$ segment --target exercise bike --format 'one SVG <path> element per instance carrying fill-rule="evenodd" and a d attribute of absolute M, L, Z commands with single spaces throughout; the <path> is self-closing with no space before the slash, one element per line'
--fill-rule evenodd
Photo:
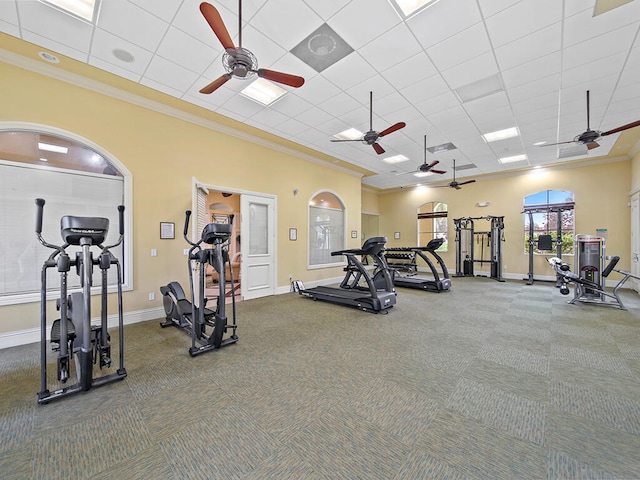
<path fill-rule="evenodd" d="M 228 243 L 232 230 L 233 215 L 229 215 L 229 223 L 211 223 L 205 226 L 199 240 L 194 243 L 188 237 L 188 228 L 191 211 L 186 211 L 186 215 L 183 236 L 191 247 L 188 252 L 188 261 L 191 301 L 187 300 L 184 291 L 178 282 L 172 282 L 160 288 L 166 317 L 165 321 L 160 323 L 161 327 L 174 326 L 183 330 L 190 335 L 192 340 L 189 352 L 191 357 L 238 342 L 236 318 L 235 296 L 232 296 L 232 323 L 228 323 L 226 315 L 225 292 L 226 288 L 225 267 L 231 263 L 228 253 Z M 218 274 L 218 293 L 216 310 L 206 308 L 207 299 L 205 295 L 205 264 L 211 265 Z M 192 262 L 199 266 L 198 285 L 198 295 L 196 299 L 192 269 Z M 231 284 L 234 280 L 232 270 L 229 266 Z M 213 245 L 213 248 L 203 248 L 202 244 Z M 225 333 L 230 333 L 229 337 L 224 338 Z"/>
<path fill-rule="evenodd" d="M 37 208 L 36 235 L 41 245 L 54 250 L 43 265 L 41 276 L 41 386 L 37 395 L 39 404 L 45 404 L 54 399 L 80 392 L 125 378 L 127 374 L 124 366 L 122 289 L 122 274 L 119 260 L 109 251 L 122 243 L 124 230 L 124 206 L 119 206 L 119 238 L 113 245 L 103 246 L 109 227 L 109 219 L 98 217 L 63 216 L 60 221 L 63 245 L 50 244 L 41 236 L 45 200 L 38 198 L 36 202 Z M 50 340 L 53 350 L 57 352 L 57 380 L 64 385 L 71 378 L 72 358 L 75 364 L 77 383 L 50 392 L 47 375 L 47 272 L 48 268 L 55 268 L 60 275 L 60 293 L 55 305 L 61 316 L 51 326 Z M 94 365 L 98 363 L 100 370 L 112 367 L 111 345 L 107 319 L 108 271 L 115 264 L 117 272 L 117 286 L 119 365 L 117 371 L 94 379 Z M 102 304 L 100 325 L 91 325 L 91 291 L 94 265 L 99 266 L 102 274 L 101 296 Z M 82 291 L 68 294 L 68 274 L 73 266 L 79 278 Z M 70 246 L 81 246 L 81 251 L 75 253 L 75 258 L 71 258 L 66 250 Z M 95 245 L 102 250 L 95 259 L 91 249 Z"/>

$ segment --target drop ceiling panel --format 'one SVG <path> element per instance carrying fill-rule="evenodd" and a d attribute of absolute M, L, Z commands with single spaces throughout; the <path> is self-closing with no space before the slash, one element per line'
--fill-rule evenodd
<path fill-rule="evenodd" d="M 447 1 L 440 1 L 410 18 L 407 22 L 408 25 L 422 46 L 427 49 L 448 38 L 468 28 L 482 20 L 477 4 L 476 0 L 451 0 Z M 445 17 L 447 22 L 442 22 Z"/>
<path fill-rule="evenodd" d="M 78 20 L 40 2 L 30 1 L 32 2 L 18 2 L 18 9 L 20 21 L 20 26 L 23 31 L 32 33 L 36 37 L 46 38 L 72 49 L 86 54 L 89 50 L 93 27 L 87 23 Z"/>
<path fill-rule="evenodd" d="M 176 14 L 182 2 L 177 0 L 164 1 L 150 0 L 130 0 L 130 2 L 160 18 L 168 23 L 172 21 Z"/>
<path fill-rule="evenodd" d="M 423 79 L 439 73 L 431 61 L 425 53 L 420 53 L 381 73 L 384 78 L 398 89 L 411 85 Z"/>
<path fill-rule="evenodd" d="M 92 62 L 98 59 L 120 68 L 139 75 L 143 74 L 149 63 L 152 57 L 152 53 L 132 43 L 115 36 L 101 29 L 97 28 L 94 34 L 91 51 Z M 130 53 L 133 58 L 132 62 L 126 62 L 119 59 L 114 55 L 114 50 L 118 49 Z"/>
<path fill-rule="evenodd" d="M 460 87 L 486 78 L 496 74 L 498 70 L 493 53 L 488 52 L 442 72 L 442 75 L 451 88 L 455 89 Z"/>
<path fill-rule="evenodd" d="M 559 51 L 561 44 L 561 35 L 562 27 L 559 22 L 550 26 L 496 48 L 496 55 L 498 63 L 502 69 L 507 70 L 547 56 L 555 52 Z"/>
<path fill-rule="evenodd" d="M 446 70 L 460 64 L 470 60 L 480 55 L 490 52 L 491 46 L 483 23 L 478 23 L 457 34 L 450 37 L 437 44 L 432 47 L 427 49 L 427 53 L 437 68 L 441 71 Z"/>
<path fill-rule="evenodd" d="M 285 50 L 290 50 L 320 26 L 324 21 L 313 10 L 303 2 L 293 2 L 286 0 L 269 0 L 257 13 L 251 20 L 251 25 L 272 41 L 278 44 Z"/>
<path fill-rule="evenodd" d="M 353 52 L 346 57 L 324 70 L 322 74 L 325 78 L 341 89 L 346 90 L 372 77 L 376 74 L 375 70 L 357 52 Z"/>
<path fill-rule="evenodd" d="M 561 20 L 562 16 L 562 3 L 555 0 L 538 0 L 537 2 L 525 1 L 519 2 L 489 18 L 486 21 L 493 45 L 496 48 L 517 40 L 524 36 L 531 34 Z"/>
<path fill-rule="evenodd" d="M 381 34 L 389 30 L 400 23 L 400 19 L 387 0 L 353 0 L 327 21 L 328 25 L 332 28 L 353 48 L 357 50 L 376 38 Z"/>
<path fill-rule="evenodd" d="M 365 60 L 379 72 L 390 68 L 422 51 L 421 47 L 414 39 L 412 34 L 404 23 L 401 23 L 376 38 L 361 48 L 359 52 Z"/>
<path fill-rule="evenodd" d="M 170 27 L 167 31 L 156 52 L 160 56 L 193 72 L 202 73 L 209 64 L 214 59 L 222 53 L 222 48 L 213 48 L 178 29 L 174 27 Z"/>
<path fill-rule="evenodd" d="M 169 24 L 154 15 L 127 1 L 112 2 L 106 1 L 101 3 L 101 8 L 98 23 L 98 27 L 114 35 L 124 39 L 150 51 L 155 51 L 166 32 L 168 30 Z"/>

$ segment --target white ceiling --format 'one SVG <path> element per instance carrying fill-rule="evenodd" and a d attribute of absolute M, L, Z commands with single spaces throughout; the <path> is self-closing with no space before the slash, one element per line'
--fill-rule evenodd
<path fill-rule="evenodd" d="M 103 0 L 95 27 L 34 0 L 0 0 L 0 31 L 240 121 L 377 173 L 362 179 L 365 185 L 385 189 L 426 181 L 442 183 L 452 178 L 452 159 L 460 166 L 472 163 L 477 167 L 456 173 L 458 179 L 559 162 L 557 146 L 533 147 L 537 141 L 568 141 L 586 130 L 586 90 L 591 90 L 591 129 L 605 131 L 640 119 L 640 0 L 613 0 L 621 6 L 594 17 L 595 0 L 441 0 L 404 22 L 387 0 L 244 0 L 242 44 L 256 55 L 261 67 L 302 76 L 307 80 L 300 89 L 284 87 L 289 92 L 271 107 L 264 107 L 238 94 L 248 83 L 234 78 L 209 96 L 197 91 L 224 73 L 221 63 L 222 47 L 198 9 L 200 0 Z M 288 51 L 325 22 L 355 50 L 319 74 Z M 357 142 L 332 143 L 331 136 L 352 126 L 365 133 L 369 128 L 369 92 L 373 90 L 373 130 L 380 131 L 397 122 L 406 121 L 406 128 L 379 139 L 387 153 L 378 156 L 371 147 Z M 453 90 L 497 74 L 505 90 L 476 100 L 461 102 Z M 452 142 L 458 149 L 426 157 L 429 162 L 437 159 L 447 174 L 417 179 L 411 174 L 424 160 L 423 136 L 429 146 Z M 236 45 L 238 29 L 238 0 L 210 0 L 220 13 Z M 480 134 L 516 126 L 521 137 L 487 144 Z M 600 139 L 601 147 L 570 158 L 609 155 L 619 134 Z M 529 159 L 504 166 L 496 159 L 525 153 Z M 381 158 L 398 154 L 406 155 L 411 160 L 390 166 Z M 115 48 L 132 54 L 134 62 L 123 62 L 113 55 Z"/>

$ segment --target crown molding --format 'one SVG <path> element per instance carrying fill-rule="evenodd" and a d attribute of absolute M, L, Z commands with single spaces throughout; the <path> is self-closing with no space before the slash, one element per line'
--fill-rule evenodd
<path fill-rule="evenodd" d="M 243 131 L 187 112 L 104 83 L 21 55 L 0 48 L 0 61 L 13 66 L 45 76 L 100 94 L 199 126 L 274 150 L 350 175 L 362 178 L 364 174 L 321 159 L 317 157 Z"/>

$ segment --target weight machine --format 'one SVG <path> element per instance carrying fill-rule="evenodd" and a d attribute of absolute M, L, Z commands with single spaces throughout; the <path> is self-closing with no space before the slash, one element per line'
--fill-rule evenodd
<path fill-rule="evenodd" d="M 483 217 L 465 217 L 454 219 L 456 234 L 456 277 L 465 276 L 475 276 L 473 267 L 476 263 L 483 265 L 487 263 L 491 266 L 489 278 L 502 282 L 502 243 L 504 239 L 504 216 L 485 216 Z M 490 222 L 490 229 L 486 231 L 476 231 L 474 223 L 478 220 L 486 220 Z M 476 252 L 474 247 L 476 243 L 480 246 L 480 256 L 476 259 Z M 489 258 L 485 258 L 485 240 Z"/>
<path fill-rule="evenodd" d="M 576 252 L 575 259 L 575 273 L 570 271 L 569 265 L 556 256 L 548 260 L 558 275 L 561 281 L 560 291 L 564 296 L 569 294 L 568 282 L 574 283 L 574 297 L 567 303 L 572 304 L 579 302 L 615 307 L 626 310 L 618 292 L 629 278 L 640 280 L 640 278 L 629 271 L 614 269 L 620 259 L 619 256 L 605 257 L 605 238 L 600 236 L 582 235 L 576 235 L 574 243 Z M 606 278 L 613 270 L 624 277 L 617 283 L 612 292 L 608 292 L 605 287 Z M 605 267 L 605 261 L 608 257 L 609 262 Z"/>
<path fill-rule="evenodd" d="M 556 258 L 562 259 L 562 216 L 563 212 L 574 209 L 574 202 L 562 204 L 556 204 L 552 206 L 525 206 L 522 213 L 527 214 L 529 219 L 529 235 L 528 244 L 529 266 L 527 277 L 527 285 L 532 285 L 534 281 L 534 252 L 537 245 L 537 250 L 552 252 L 554 242 L 556 249 Z M 556 225 L 556 235 L 555 242 L 551 235 L 545 234 L 539 234 L 537 242 L 533 239 L 535 234 L 534 229 L 533 213 L 544 213 L 549 215 L 555 212 L 557 216 Z M 557 273 L 556 280 L 556 286 L 560 286 L 561 280 L 561 276 Z"/>

